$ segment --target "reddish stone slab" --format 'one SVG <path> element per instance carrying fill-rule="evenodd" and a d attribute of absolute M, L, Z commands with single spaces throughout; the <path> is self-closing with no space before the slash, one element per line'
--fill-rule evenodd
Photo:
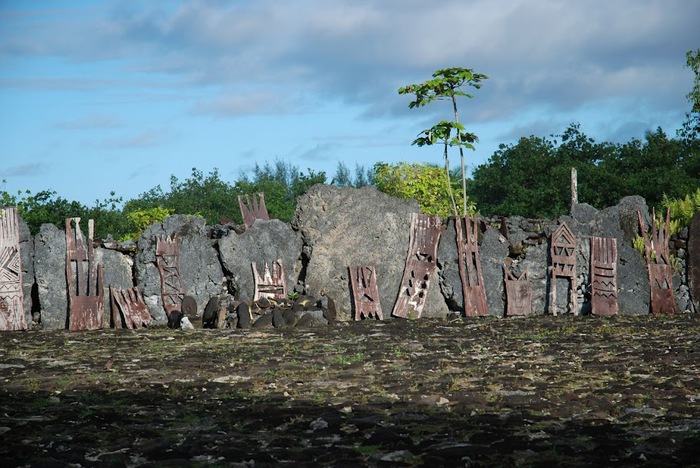
<path fill-rule="evenodd" d="M 393 316 L 404 318 L 420 318 L 424 306 L 432 275 L 436 267 L 437 248 L 440 236 L 444 228 L 439 217 L 413 213 L 411 223 L 411 229 L 409 237 L 409 247 L 404 271 L 398 297 L 392 312 Z"/>
<path fill-rule="evenodd" d="M 379 296 L 377 284 L 375 266 L 350 266 L 349 270 L 353 295 L 354 319 L 359 321 L 363 318 L 376 318 L 383 321 L 383 316 Z"/>
<path fill-rule="evenodd" d="M 513 274 L 508 267 L 504 265 L 504 279 L 506 294 L 506 316 L 523 316 L 532 314 L 532 289 L 528 277 L 528 273 L 527 268 L 518 278 Z"/>
<path fill-rule="evenodd" d="M 19 219 L 16 207 L 0 208 L 0 331 L 27 330 L 27 325 L 23 303 L 22 276 L 19 231 Z"/>
<path fill-rule="evenodd" d="M 618 301 L 617 278 L 617 246 L 615 238 L 611 238 L 591 237 L 591 300 L 592 314 L 602 316 L 610 316 L 617 315 L 619 310 Z"/>
<path fill-rule="evenodd" d="M 88 238 L 84 237 L 80 227 L 81 217 L 65 219 L 66 253 L 66 272 L 68 291 L 68 327 L 70 331 L 87 330 L 93 330 L 103 328 L 104 316 L 104 297 L 102 265 L 98 265 L 94 258 L 93 238 L 94 234 L 94 220 L 88 219 Z"/>
<path fill-rule="evenodd" d="M 487 304 L 480 258 L 478 247 L 478 221 L 476 213 L 473 218 L 465 217 L 458 217 L 455 224 L 459 258 L 459 269 L 464 301 L 464 314 L 469 317 L 490 315 Z"/>
<path fill-rule="evenodd" d="M 247 194 L 238 196 L 238 200 L 239 206 L 244 223 L 247 228 L 251 227 L 256 219 L 269 220 L 270 218 L 265 204 L 264 193 L 260 191 L 259 193 L 250 195 Z"/>

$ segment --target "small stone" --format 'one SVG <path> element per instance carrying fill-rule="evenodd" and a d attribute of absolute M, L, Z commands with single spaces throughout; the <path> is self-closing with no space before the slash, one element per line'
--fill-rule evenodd
<path fill-rule="evenodd" d="M 252 326 L 254 328 L 260 328 L 273 326 L 273 314 L 268 312 L 269 313 L 267 313 L 263 315 L 254 322 Z"/>
<path fill-rule="evenodd" d="M 272 325 L 276 328 L 280 328 L 285 326 L 286 324 L 282 311 L 278 308 L 274 308 L 272 314 Z"/>
<path fill-rule="evenodd" d="M 238 318 L 238 322 L 237 327 L 245 329 L 250 328 L 252 319 L 250 312 L 249 306 L 245 302 L 241 302 L 236 309 L 237 314 Z"/>
<path fill-rule="evenodd" d="M 328 422 L 320 418 L 318 418 L 310 423 L 310 429 L 314 431 L 317 431 L 322 430 L 328 428 Z"/>
<path fill-rule="evenodd" d="M 183 316 L 180 322 L 180 328 L 183 330 L 194 330 L 195 328 L 187 316 Z"/>

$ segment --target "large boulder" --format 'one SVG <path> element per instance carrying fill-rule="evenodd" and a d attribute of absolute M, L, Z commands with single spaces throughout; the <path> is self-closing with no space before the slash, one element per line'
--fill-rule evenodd
<path fill-rule="evenodd" d="M 142 290 L 143 296 L 156 325 L 162 325 L 168 322 L 162 303 L 160 274 L 156 262 L 156 241 L 159 236 L 179 237 L 179 272 L 184 285 L 185 294 L 194 298 L 197 304 L 197 315 L 201 316 L 210 297 L 226 295 L 225 279 L 213 241 L 209 239 L 204 219 L 195 216 L 175 215 L 164 219 L 162 223 L 154 223 L 138 240 L 134 267 L 138 287 Z"/>
<path fill-rule="evenodd" d="M 125 290 L 134 287 L 133 272 L 133 259 L 128 255 L 126 255 L 116 250 L 99 247 L 95 249 L 94 253 L 97 264 L 103 266 L 104 309 L 104 327 L 108 329 L 111 325 L 111 308 L 109 287 Z"/>
<path fill-rule="evenodd" d="M 287 290 L 291 291 L 296 284 L 302 269 L 301 255 L 302 247 L 302 242 L 299 234 L 292 229 L 290 225 L 279 220 L 258 220 L 241 234 L 231 230 L 225 236 L 218 240 L 218 245 L 221 261 L 229 280 L 236 299 L 246 302 L 250 302 L 254 295 L 254 277 L 252 267 L 252 262 L 256 263 L 259 274 L 264 275 L 265 262 L 271 268 L 276 260 L 281 259 L 285 270 L 285 278 Z"/>
<path fill-rule="evenodd" d="M 34 276 L 36 284 L 40 313 L 40 322 L 43 329 L 65 329 L 67 325 L 68 301 L 67 295 L 66 264 L 66 248 L 65 233 L 52 224 L 43 224 L 34 239 Z"/>
<path fill-rule="evenodd" d="M 306 265 L 305 281 L 312 295 L 318 295 L 322 292 L 334 299 L 339 320 L 349 320 L 352 316 L 352 303 L 348 267 L 356 265 L 375 266 L 381 306 L 385 319 L 390 317 L 399 292 L 408 250 L 412 213 L 419 213 L 419 206 L 415 200 L 403 200 L 386 195 L 372 187 L 352 188 L 341 188 L 325 185 L 316 185 L 299 198 L 292 226 L 301 233 L 303 244 L 303 253 Z M 442 295 L 437 294 L 439 281 L 433 276 L 422 317 L 444 316 L 447 311 Z"/>

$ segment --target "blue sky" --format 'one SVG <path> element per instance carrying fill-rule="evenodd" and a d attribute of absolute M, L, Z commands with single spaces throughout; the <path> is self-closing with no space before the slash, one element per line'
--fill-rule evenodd
<path fill-rule="evenodd" d="M 470 167 L 486 162 L 501 143 L 515 143 L 521 136 L 561 134 L 571 122 L 579 122 L 583 132 L 599 141 L 626 142 L 660 126 L 672 137 L 690 107 L 685 96 L 692 89 L 693 74 L 685 65 L 685 52 L 700 48 L 700 0 L 446 0 L 438 3 L 414 0 L 60 1 L 0 0 L 0 169 L 1 191 L 54 189 L 61 197 L 90 205 L 114 192 L 128 200 L 158 185 L 168 190 L 171 175 L 185 180 L 195 167 L 206 174 L 217 167 L 223 179 L 232 182 L 255 166 L 279 159 L 305 170 L 325 171 L 330 179 L 341 161 L 353 171 L 356 164 L 370 168 L 377 162 L 441 162 L 441 148 L 412 148 L 411 141 L 424 129 L 443 119 L 451 119 L 449 103 L 439 102 L 421 109 L 408 109 L 409 97 L 397 95 L 397 87 L 428 80 L 435 69 L 461 66 L 489 76 L 473 99 L 460 102 L 460 120 L 481 139 L 474 152 L 466 153 Z M 451 165 L 459 164 L 456 152 Z"/>

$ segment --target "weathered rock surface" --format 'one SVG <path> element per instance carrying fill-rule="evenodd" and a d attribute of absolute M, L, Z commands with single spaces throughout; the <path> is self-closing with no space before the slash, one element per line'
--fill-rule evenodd
<path fill-rule="evenodd" d="M 31 328 L 33 319 L 32 314 L 32 292 L 35 281 L 34 276 L 34 248 L 33 241 L 31 237 L 29 227 L 24 221 L 20 219 L 19 225 L 20 257 L 22 272 L 23 305 L 26 317 L 25 317 L 28 328 Z"/>
<path fill-rule="evenodd" d="M 318 296 L 323 291 L 335 301 L 339 321 L 352 318 L 351 294 L 348 267 L 352 265 L 375 265 L 379 295 L 384 318 L 389 319 L 397 297 L 409 247 L 411 214 L 420 212 L 416 201 L 399 200 L 382 193 L 371 187 L 341 189 L 333 186 L 317 185 L 299 198 L 292 226 L 300 232 L 303 242 L 303 253 L 307 261 L 305 281 L 311 294 Z M 431 292 L 438 284 L 435 277 L 426 300 L 423 316 L 427 317 L 433 314 L 442 314 L 446 309 L 441 298 Z"/>
<path fill-rule="evenodd" d="M 689 294 L 693 305 L 696 312 L 700 312 L 700 212 L 696 212 L 692 219 L 688 235 L 687 268 L 687 274 Z"/>
<path fill-rule="evenodd" d="M 411 214 L 419 212 L 417 203 L 390 197 L 369 186 L 360 189 L 318 185 L 299 198 L 295 216 L 290 225 L 278 220 L 258 221 L 247 231 L 229 226 L 209 229 L 202 218 L 179 215 L 169 217 L 147 230 L 137 242 L 127 246 L 111 241 L 95 249 L 95 258 L 104 268 L 105 304 L 105 325 L 110 322 L 109 285 L 123 289 L 136 285 L 142 291 L 155 325 L 165 325 L 167 321 L 162 305 L 160 275 L 156 265 L 155 249 L 157 236 L 177 236 L 180 240 L 180 271 L 186 295 L 191 296 L 197 304 L 197 318 L 201 317 L 208 302 L 216 297 L 221 307 L 233 311 L 239 301 L 250 302 L 255 291 L 251 262 L 256 262 L 261 274 L 265 264 L 282 258 L 285 269 L 287 290 L 310 294 L 335 306 L 323 308 L 324 320 L 348 320 L 352 318 L 351 294 L 348 267 L 352 265 L 374 265 L 384 319 L 390 318 L 399 290 L 409 244 Z M 619 306 L 620 314 L 646 314 L 649 310 L 649 286 L 644 256 L 632 246 L 639 231 L 637 211 L 647 223 L 650 219 L 648 207 L 641 196 L 623 198 L 617 206 L 599 210 L 585 204 L 573 205 L 570 215 L 554 220 L 514 217 L 483 220 L 479 232 L 482 273 L 490 315 L 502 317 L 505 311 L 503 276 L 504 261 L 517 276 L 527 268 L 532 289 L 533 314 L 542 315 L 549 311 L 549 252 L 551 235 L 561 222 L 566 222 L 577 240 L 577 315 L 590 312 L 590 240 L 592 236 L 617 238 Z M 67 317 L 67 296 L 65 272 L 65 235 L 63 231 L 47 223 L 32 240 L 25 222 L 20 223 L 20 235 L 25 309 L 30 323 L 32 311 L 45 329 L 65 329 Z M 437 253 L 437 269 L 428 292 L 423 317 L 445 317 L 450 311 L 464 313 L 454 222 L 449 220 L 440 240 Z M 687 268 L 687 277 L 675 273 L 673 280 L 679 310 L 698 310 L 700 266 L 700 219 L 696 214 L 691 228 L 672 238 L 671 251 L 678 257 L 681 268 Z M 559 312 L 565 309 L 568 280 L 557 278 L 557 300 Z M 237 326 L 248 326 L 245 319 Z"/>
<path fill-rule="evenodd" d="M 133 260 L 128 256 L 114 250 L 102 248 L 96 248 L 94 253 L 96 262 L 103 266 L 104 307 L 104 322 L 105 327 L 109 327 L 111 323 L 111 308 L 109 287 L 125 290 L 134 287 L 132 270 L 133 268 Z"/>
<path fill-rule="evenodd" d="M 288 224 L 278 220 L 256 220 L 254 224 L 240 235 L 232 231 L 217 241 L 222 265 L 227 274 L 234 294 L 237 300 L 250 301 L 254 295 L 254 278 L 252 268 L 252 262 L 256 263 L 258 273 L 264 275 L 265 262 L 271 268 L 274 261 L 281 259 L 285 270 L 287 291 L 291 291 L 294 287 L 302 270 L 301 254 L 302 244 L 300 236 Z"/>
<path fill-rule="evenodd" d="M 226 296 L 225 281 L 220 261 L 212 240 L 208 237 L 204 219 L 192 216 L 174 215 L 164 219 L 162 223 L 156 223 L 145 232 L 137 242 L 137 252 L 135 258 L 135 270 L 137 283 L 143 292 L 144 299 L 156 324 L 166 324 L 167 318 L 162 304 L 160 275 L 156 262 L 156 240 L 158 236 L 177 236 L 180 240 L 179 271 L 184 284 L 185 294 L 194 297 L 198 306 L 198 315 L 201 316 L 207 303 L 211 297 L 219 295 Z"/>
<path fill-rule="evenodd" d="M 65 233 L 51 224 L 43 224 L 39 232 L 34 238 L 34 250 L 35 254 L 34 269 L 39 303 L 42 329 L 64 329 L 67 325 L 67 313 L 68 307 L 66 269 L 66 250 Z"/>

